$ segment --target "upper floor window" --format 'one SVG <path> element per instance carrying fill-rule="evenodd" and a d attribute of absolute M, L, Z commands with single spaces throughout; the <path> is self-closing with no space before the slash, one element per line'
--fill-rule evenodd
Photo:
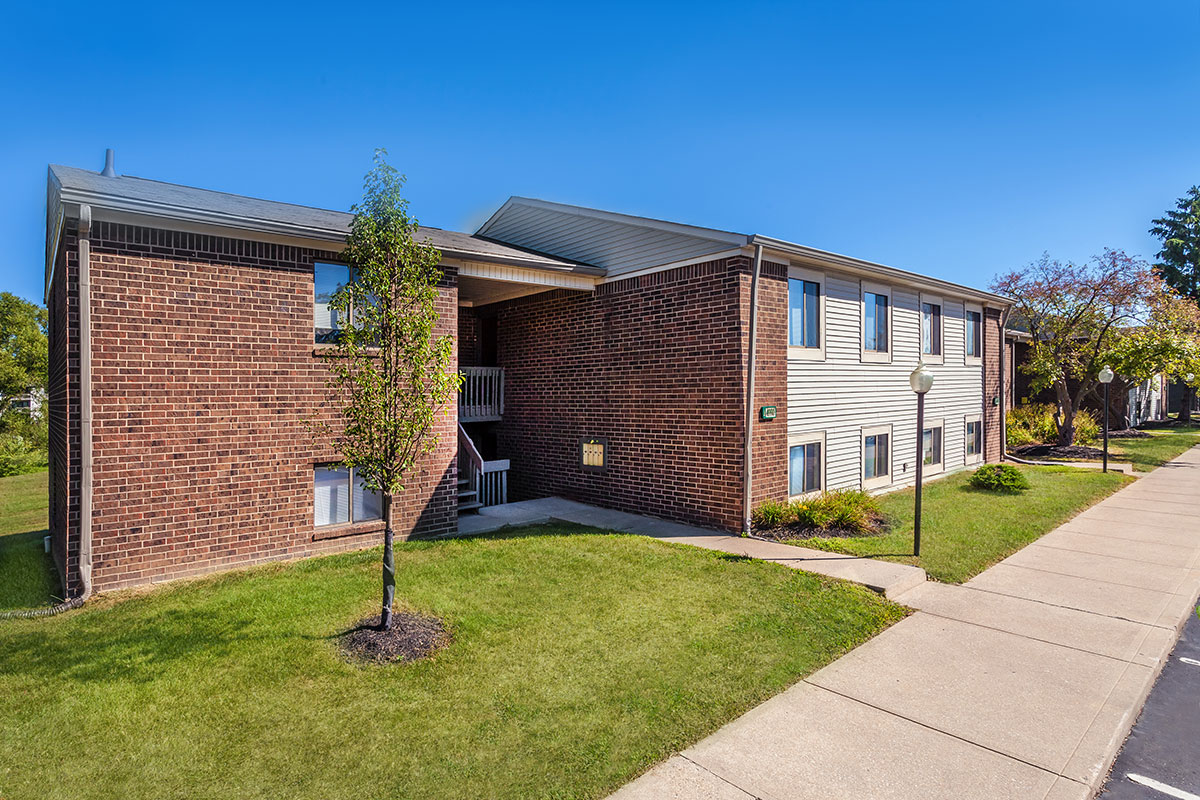
<path fill-rule="evenodd" d="M 820 347 L 820 284 L 814 281 L 791 278 L 789 282 L 789 347 L 815 348 Z"/>
<path fill-rule="evenodd" d="M 882 287 L 864 283 L 862 292 L 863 324 L 863 352 L 864 360 L 879 361 L 890 361 L 890 314 L 891 298 L 890 291 Z"/>
<path fill-rule="evenodd" d="M 338 330 L 349 325 L 352 321 L 343 313 L 330 308 L 334 295 L 351 280 L 351 271 L 349 265 L 318 262 L 314 264 L 314 320 L 315 342 L 320 343 L 336 341 Z"/>
<path fill-rule="evenodd" d="M 825 284 L 825 274 L 792 264 L 788 269 L 788 357 L 792 359 L 815 360 L 824 360 Z"/>
<path fill-rule="evenodd" d="M 923 298 L 921 304 L 921 354 L 937 357 L 942 356 L 942 307 L 939 301 L 927 301 Z"/>
<path fill-rule="evenodd" d="M 965 354 L 967 359 L 982 359 L 982 311 L 978 308 L 973 309 L 968 306 L 965 311 L 964 317 L 965 325 Z"/>

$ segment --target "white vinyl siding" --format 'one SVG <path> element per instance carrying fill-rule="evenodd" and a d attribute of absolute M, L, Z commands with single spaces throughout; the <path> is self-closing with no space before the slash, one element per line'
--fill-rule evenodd
<path fill-rule="evenodd" d="M 857 277 L 824 270 L 824 361 L 788 360 L 788 424 L 790 441 L 818 431 L 824 432 L 825 489 L 862 488 L 862 432 L 866 428 L 890 424 L 892 471 L 890 489 L 912 484 L 915 479 L 916 437 L 916 399 L 907 379 L 920 357 L 919 289 L 892 285 L 890 309 L 891 363 L 863 362 L 861 295 L 865 285 Z M 934 386 L 926 398 L 926 420 L 958 420 L 983 414 L 982 363 L 965 364 L 964 302 L 943 294 L 942 301 L 944 363 L 929 365 L 935 376 Z M 965 424 L 943 427 L 943 462 L 949 470 L 963 466 L 965 458 Z"/>

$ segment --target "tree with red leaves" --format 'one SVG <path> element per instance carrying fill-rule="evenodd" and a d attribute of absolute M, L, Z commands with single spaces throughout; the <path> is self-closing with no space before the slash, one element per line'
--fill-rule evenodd
<path fill-rule="evenodd" d="M 1031 336 L 1029 360 L 1020 368 L 1031 376 L 1034 391 L 1053 387 L 1057 402 L 1055 418 L 1059 446 L 1074 443 L 1075 421 L 1084 398 L 1096 395 L 1099 371 L 1106 365 L 1128 380 L 1140 381 L 1162 372 L 1172 375 L 1200 372 L 1200 312 L 1194 304 L 1169 287 L 1147 262 L 1107 248 L 1103 254 L 1083 264 L 1057 261 L 1046 255 L 1031 265 L 998 277 L 991 288 L 1015 300 L 1011 323 L 1028 331 Z"/>

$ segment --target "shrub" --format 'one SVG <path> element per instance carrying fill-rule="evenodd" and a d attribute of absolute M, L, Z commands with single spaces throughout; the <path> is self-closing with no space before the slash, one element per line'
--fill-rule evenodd
<path fill-rule="evenodd" d="M 1057 440 L 1057 427 L 1054 421 L 1055 405 L 1043 403 L 1026 403 L 1009 410 L 1006 419 L 1006 438 L 1008 447 L 1018 447 L 1026 444 L 1043 443 L 1051 443 Z M 1075 418 L 1075 431 L 1074 444 L 1084 445 L 1094 443 L 1100 435 L 1100 426 L 1093 414 L 1088 411 L 1080 411 Z"/>
<path fill-rule="evenodd" d="M 46 453 L 30 443 L 27 439 L 17 434 L 3 432 L 0 436 L 0 477 L 4 477 L 37 471 L 46 467 L 47 461 Z"/>
<path fill-rule="evenodd" d="M 1020 446 L 1014 443 L 1013 439 L 1022 440 L 1019 444 L 1050 442 L 1057 438 L 1057 428 L 1054 422 L 1054 408 L 1051 404 L 1035 403 L 1026 403 L 1009 410 L 1006 423 L 1010 446 Z"/>
<path fill-rule="evenodd" d="M 855 490 L 837 490 L 787 504 L 772 500 L 763 501 L 752 513 L 752 523 L 757 530 L 769 530 L 785 527 L 793 528 L 808 535 L 819 535 L 823 532 L 836 531 L 859 535 L 869 535 L 878 532 L 884 518 L 877 500 L 864 492 Z"/>
<path fill-rule="evenodd" d="M 1030 485 L 1024 474 L 1019 470 L 1011 465 L 1005 464 L 987 464 L 977 469 L 969 478 L 970 485 L 982 489 L 1000 492 L 1018 492 L 1028 489 Z"/>
<path fill-rule="evenodd" d="M 1075 427 L 1074 444 L 1081 445 L 1089 445 L 1095 443 L 1102 435 L 1101 425 L 1091 411 L 1082 411 L 1075 417 Z"/>
<path fill-rule="evenodd" d="M 782 526 L 792 519 L 792 510 L 788 504 L 773 500 L 766 500 L 753 510 L 751 520 L 754 527 L 760 529 L 774 529 Z"/>

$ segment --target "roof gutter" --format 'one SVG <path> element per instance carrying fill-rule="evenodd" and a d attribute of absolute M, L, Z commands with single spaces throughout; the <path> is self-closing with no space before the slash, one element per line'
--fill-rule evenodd
<path fill-rule="evenodd" d="M 748 244 L 799 257 L 847 271 L 886 281 L 899 279 L 1002 307 L 1012 306 L 1012 301 L 1004 296 L 975 289 L 939 279 L 892 267 L 755 234 L 748 238 Z"/>
<path fill-rule="evenodd" d="M 751 285 L 751 293 L 749 311 L 749 332 L 746 387 L 744 437 L 744 472 L 742 533 L 751 534 L 753 463 L 753 436 L 757 327 L 759 288 L 762 263 L 763 245 L 755 245 Z"/>

